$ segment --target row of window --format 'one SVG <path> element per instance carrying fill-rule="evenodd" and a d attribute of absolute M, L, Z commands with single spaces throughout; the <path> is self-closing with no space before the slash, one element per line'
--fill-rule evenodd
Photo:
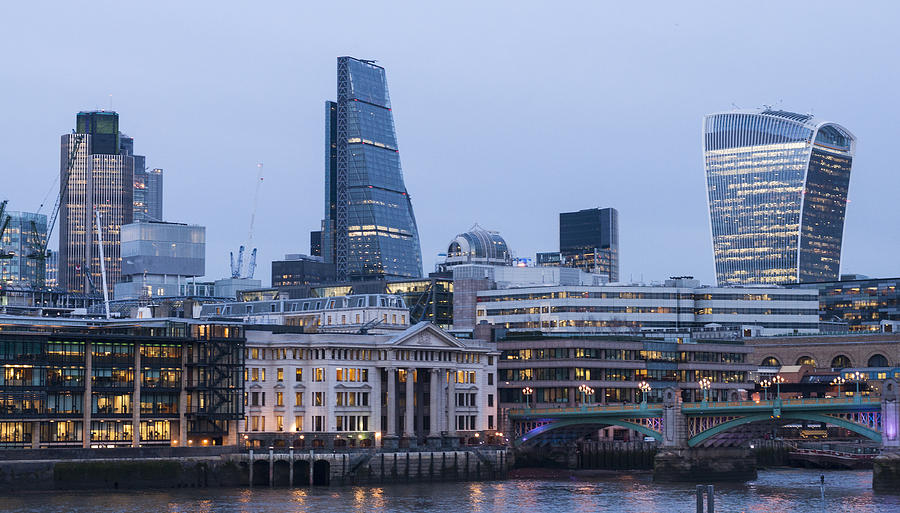
<path fill-rule="evenodd" d="M 393 353 L 393 359 L 403 361 L 442 361 L 462 363 L 480 363 L 482 354 L 478 353 L 423 350 L 399 350 L 392 352 L 385 350 L 355 349 L 329 349 L 279 348 L 247 348 L 245 351 L 247 360 L 264 360 L 268 359 L 281 360 L 289 359 L 298 360 L 315 360 L 320 359 L 365 361 L 390 360 Z M 493 359 L 489 355 L 488 360 L 489 365 L 493 364 Z"/>
<path fill-rule="evenodd" d="M 527 349 L 507 350 L 501 351 L 501 360 L 514 360 L 568 359 L 576 358 L 629 361 L 657 361 L 680 362 L 743 363 L 745 359 L 745 353 L 740 353 L 701 351 L 669 351 L 587 348 L 553 348 L 549 349 Z"/>
<path fill-rule="evenodd" d="M 565 381 L 569 380 L 590 381 L 658 381 L 695 382 L 706 377 L 714 382 L 735 383 L 747 382 L 747 375 L 746 371 L 712 370 L 639 369 L 584 368 L 577 367 L 573 369 L 567 368 L 550 368 L 500 369 L 499 374 L 500 381 Z"/>

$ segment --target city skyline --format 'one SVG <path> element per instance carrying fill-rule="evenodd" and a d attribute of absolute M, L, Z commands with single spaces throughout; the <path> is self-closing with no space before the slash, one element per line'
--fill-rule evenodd
<path fill-rule="evenodd" d="M 268 263 L 287 253 L 308 252 L 308 232 L 317 228 L 321 213 L 321 101 L 333 96 L 333 62 L 338 54 L 374 58 L 391 70 L 391 91 L 399 106 L 393 114 L 403 141 L 406 184 L 416 205 L 426 272 L 451 237 L 476 221 L 500 232 L 518 257 L 555 247 L 557 213 L 608 205 L 621 211 L 622 279 L 658 280 L 673 274 L 692 274 L 711 284 L 714 280 L 698 126 L 704 114 L 729 108 L 732 102 L 744 107 L 772 102 L 785 109 L 809 110 L 850 127 L 861 142 L 856 158 L 845 232 L 842 271 L 881 276 L 900 275 L 896 262 L 883 256 L 894 253 L 896 243 L 877 223 L 900 215 L 889 194 L 900 181 L 891 170 L 889 130 L 884 123 L 900 110 L 895 97 L 864 94 L 892 81 L 897 72 L 883 65 L 892 39 L 868 28 L 890 17 L 891 4 L 840 15 L 788 6 L 767 27 L 738 25 L 728 28 L 739 36 L 760 37 L 760 44 L 727 43 L 711 50 L 710 44 L 727 33 L 719 24 L 741 10 L 679 14 L 669 7 L 650 20 L 623 16 L 620 28 L 589 8 L 563 32 L 560 15 L 525 4 L 494 34 L 476 38 L 480 53 L 469 42 L 451 51 L 440 45 L 450 26 L 439 25 L 427 32 L 404 25 L 404 37 L 392 37 L 354 23 L 358 37 L 309 46 L 305 41 L 322 41 L 320 29 L 304 23 L 308 36 L 285 32 L 285 21 L 251 12 L 206 23 L 192 6 L 182 14 L 195 25 L 191 32 L 172 27 L 171 40 L 129 45 L 128 51 L 141 58 L 142 70 L 100 80 L 50 52 L 52 44 L 75 28 L 56 14 L 45 22 L 61 32 L 37 31 L 50 43 L 30 47 L 4 73 L 10 96 L 30 99 L 11 106 L 15 129 L 2 128 L 8 147 L 0 150 L 0 161 L 23 176 L 9 187 L 10 210 L 35 211 L 52 183 L 58 157 L 52 141 L 70 126 L 71 112 L 111 104 L 128 117 L 128 133 L 140 139 L 150 167 L 166 168 L 167 217 L 208 226 L 208 277 L 227 276 L 227 251 L 239 243 L 233 229 L 245 225 L 251 206 L 244 193 L 253 184 L 256 161 L 265 162 L 268 175 L 262 190 L 255 238 L 260 248 L 260 275 L 268 275 Z M 815 31 L 840 27 L 854 35 L 851 42 L 822 41 L 834 58 L 853 63 L 853 71 L 823 83 L 774 47 L 807 42 L 814 29 L 805 26 L 788 35 L 783 28 L 813 15 Z M 246 43 L 250 51 L 271 51 L 271 59 L 254 60 L 228 37 L 233 18 L 274 29 Z M 562 118 L 546 100 L 574 98 L 579 90 L 591 90 L 597 100 L 581 104 L 579 115 Z M 537 27 L 541 20 L 560 43 L 548 51 L 510 26 Z M 617 41 L 628 44 L 649 35 L 651 43 L 637 46 L 629 59 L 603 47 Z M 72 84 L 63 91 L 34 81 L 60 69 Z M 485 30 L 506 14 L 492 6 L 471 29 Z M 668 136 L 658 138 L 652 148 L 638 146 L 650 124 Z M 765 77 L 730 72 L 737 62 L 769 70 Z M 141 10 L 137 27 L 159 23 L 164 12 Z M 173 50 L 182 45 L 197 45 L 192 59 L 179 58 Z M 585 70 L 572 74 L 584 59 L 595 59 L 603 71 Z M 229 198 L 222 208 L 202 209 L 209 197 Z M 35 37 L 10 26 L 8 35 L 28 42 Z M 785 36 L 777 45 L 764 40 L 768 30 Z M 32 19 L 29 7 L 15 5 L 21 19 Z M 449 23 L 463 18 L 463 13 L 447 12 Z M 693 59 L 712 51 L 702 66 Z M 418 46 L 406 43 L 409 36 L 417 36 Z M 379 22 L 391 16 L 372 12 Z M 412 5 L 409 15 L 425 15 Z"/>

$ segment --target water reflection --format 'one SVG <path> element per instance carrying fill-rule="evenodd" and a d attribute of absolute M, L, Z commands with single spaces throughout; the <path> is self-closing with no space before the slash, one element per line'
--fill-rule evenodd
<path fill-rule="evenodd" d="M 83 492 L 29 493 L 0 497 L 0 511 L 49 512 L 65 512 L 126 511 L 136 513 L 213 511 L 226 513 L 283 511 L 321 513 L 355 511 L 363 512 L 444 513 L 460 511 L 510 513 L 546 512 L 551 513 L 611 512 L 677 513 L 694 510 L 694 485 L 654 484 L 646 474 L 577 479 L 545 480 L 517 480 L 470 483 L 414 483 L 368 487 L 223 489 L 126 492 Z M 820 497 L 819 472 L 808 470 L 780 470 L 760 473 L 759 479 L 749 484 L 716 485 L 716 510 L 726 512 L 780 513 L 873 512 L 900 511 L 900 497 L 874 494 L 871 490 L 871 471 L 826 472 L 825 500 Z"/>

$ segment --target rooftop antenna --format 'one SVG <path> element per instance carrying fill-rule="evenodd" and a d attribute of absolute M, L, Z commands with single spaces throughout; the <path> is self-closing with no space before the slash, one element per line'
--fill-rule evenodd
<path fill-rule="evenodd" d="M 741 109 L 740 108 L 735 102 L 731 102 L 732 107 L 733 107 L 737 110 Z"/>
<path fill-rule="evenodd" d="M 111 93 L 108 95 L 109 99 L 109 111 L 112 112 L 113 110 L 113 96 Z"/>

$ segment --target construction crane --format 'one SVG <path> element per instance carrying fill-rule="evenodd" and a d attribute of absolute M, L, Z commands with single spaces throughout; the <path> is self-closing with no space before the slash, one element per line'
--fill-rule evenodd
<path fill-rule="evenodd" d="M 1 242 L 6 230 L 11 218 L 6 212 L 6 207 L 9 200 L 3 200 L 0 204 L 0 240 Z M 13 253 L 4 251 L 0 246 L 0 260 L 12 259 L 15 255 Z"/>
<path fill-rule="evenodd" d="M 61 204 L 67 191 L 70 176 L 75 164 L 78 152 L 84 140 L 84 134 L 75 134 L 75 141 L 69 153 L 64 174 L 61 178 L 59 192 L 48 222 L 45 239 L 41 237 L 36 224 L 32 219 L 30 223 L 31 235 L 31 249 L 26 257 L 36 261 L 36 277 L 33 287 L 38 290 L 46 288 L 46 261 L 51 256 L 47 248 L 60 211 Z M 42 203 L 37 213 L 44 207 Z"/>
<path fill-rule="evenodd" d="M 231 277 L 235 279 L 239 278 L 252 279 L 255 273 L 256 266 L 257 248 L 253 248 L 251 252 L 246 274 L 242 276 L 243 260 L 245 251 L 252 243 L 255 219 L 257 209 L 260 186 L 263 181 L 262 171 L 263 167 L 263 163 L 257 163 L 258 170 L 256 180 L 256 184 L 253 203 L 250 220 L 249 232 L 247 242 L 239 247 L 238 257 L 235 262 L 234 253 L 230 251 L 230 257 Z"/>

